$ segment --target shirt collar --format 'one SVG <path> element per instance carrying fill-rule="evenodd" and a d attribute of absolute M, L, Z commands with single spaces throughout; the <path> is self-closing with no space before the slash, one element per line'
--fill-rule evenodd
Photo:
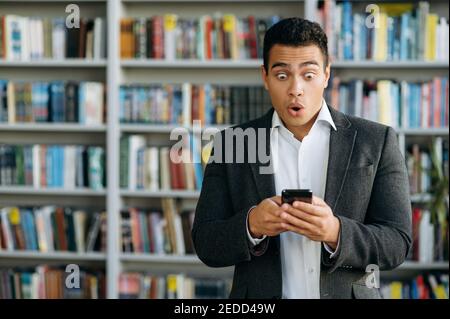
<path fill-rule="evenodd" d="M 315 123 L 314 124 L 317 122 L 322 121 L 329 123 L 332 128 L 336 131 L 337 129 L 333 120 L 330 112 L 326 103 L 324 99 L 323 98 L 321 109 L 319 113 Z M 275 110 L 272 117 L 272 128 L 281 127 L 285 127 L 279 116 Z"/>

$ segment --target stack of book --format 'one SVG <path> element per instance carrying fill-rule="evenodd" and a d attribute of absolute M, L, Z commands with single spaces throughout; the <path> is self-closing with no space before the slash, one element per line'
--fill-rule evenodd
<path fill-rule="evenodd" d="M 376 4 L 377 11 L 368 13 L 352 13 L 352 1 L 345 1 L 338 3 L 334 0 L 324 0 L 322 5 L 317 11 L 316 17 L 328 36 L 329 42 L 328 46 L 330 54 L 336 60 L 408 61 L 413 60 L 440 61 L 448 61 L 449 51 L 448 41 L 449 33 L 448 19 L 430 12 L 429 3 L 422 1 L 416 4 L 394 4 L 384 3 Z"/>
<path fill-rule="evenodd" d="M 105 153 L 103 147 L 95 146 L 55 145 L 36 144 L 34 145 L 16 145 L 0 144 L 0 186 L 32 186 L 36 188 L 59 188 L 70 189 L 88 187 L 92 189 L 104 189 L 106 184 L 105 181 Z"/>
<path fill-rule="evenodd" d="M 58 251 L 67 251 L 80 253 L 98 251 L 106 252 L 106 212 L 94 212 L 90 213 L 83 209 L 77 209 L 69 207 L 49 206 L 41 207 L 6 207 L 0 208 L 0 251 L 14 251 L 18 250 L 37 251 L 44 253 Z"/>
<path fill-rule="evenodd" d="M 262 49 L 264 34 L 269 27 L 281 19 L 277 16 L 262 18 L 256 18 L 252 15 L 245 18 L 240 18 L 232 14 L 217 15 L 213 17 L 208 15 L 197 18 L 182 18 L 174 14 L 168 14 L 146 18 L 122 18 L 120 26 L 121 58 L 126 59 L 136 58 L 141 59 L 145 58 L 170 60 L 179 59 L 231 59 L 238 60 L 262 58 Z"/>
<path fill-rule="evenodd" d="M 382 296 L 386 299 L 449 299 L 449 278 L 448 273 L 437 274 L 433 274 L 428 274 L 420 275 L 408 281 L 402 281 L 382 282 L 381 289 Z"/>
<path fill-rule="evenodd" d="M 162 211 L 157 209 L 149 210 L 131 208 L 121 213 L 122 245 L 123 252 L 161 254 L 173 254 L 182 255 L 195 253 L 191 236 L 191 232 L 194 216 L 194 211 L 189 210 L 180 212 L 176 207 L 173 199 L 162 199 L 163 203 L 163 207 Z"/>
<path fill-rule="evenodd" d="M 72 274 L 66 271 L 65 265 L 58 267 L 46 265 L 40 265 L 33 269 L 0 269 L 0 299 L 97 299 L 106 297 L 106 277 L 104 272 L 91 270 L 80 269 L 79 286 L 75 287 L 67 285 L 66 280 Z"/>
<path fill-rule="evenodd" d="M 192 278 L 182 274 L 170 274 L 166 276 L 158 276 L 145 273 L 121 273 L 119 280 L 119 298 L 122 299 L 222 299 L 227 298 L 230 290 L 230 282 L 225 280 L 214 279 Z"/>
<path fill-rule="evenodd" d="M 239 124 L 261 116 L 272 107 L 270 98 L 266 90 L 261 86 L 235 86 L 186 83 L 182 84 L 152 85 L 133 85 L 122 86 L 120 90 L 120 121 L 125 123 L 177 124 L 191 127 L 193 121 L 199 121 L 203 125 Z"/>
<path fill-rule="evenodd" d="M 5 122 L 11 124 L 23 122 L 61 122 L 78 123 L 86 125 L 99 125 L 105 123 L 105 102 L 104 100 L 105 88 L 103 83 L 93 82 L 60 81 L 44 82 L 17 82 L 0 80 L 0 122 Z"/>
<path fill-rule="evenodd" d="M 2 15 L 0 18 L 0 59 L 19 61 L 50 59 L 79 58 L 94 59 L 106 58 L 106 32 L 105 19 L 100 17 L 93 19 L 80 19 L 79 27 L 75 26 L 73 27 L 67 26 L 65 17 L 50 18 L 34 17 L 25 17 L 14 15 Z"/>
<path fill-rule="evenodd" d="M 415 82 L 384 80 L 375 81 L 358 79 L 343 83 L 338 76 L 333 76 L 330 80 L 330 85 L 325 93 L 326 101 L 339 110 L 347 114 L 361 117 L 397 128 L 424 128 L 449 127 L 449 85 L 447 77 L 435 77 L 430 81 L 420 83 Z"/>

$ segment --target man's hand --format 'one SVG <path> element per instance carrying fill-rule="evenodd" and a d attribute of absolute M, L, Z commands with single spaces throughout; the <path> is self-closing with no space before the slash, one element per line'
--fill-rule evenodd
<path fill-rule="evenodd" d="M 334 216 L 330 207 L 321 199 L 315 196 L 313 196 L 312 204 L 296 201 L 294 202 L 292 206 L 286 203 L 281 206 L 283 212 L 280 216 L 283 221 L 281 227 L 285 230 L 292 231 L 305 236 L 312 240 L 324 242 L 333 249 L 336 249 L 338 241 L 340 229 L 340 221 Z"/>
<path fill-rule="evenodd" d="M 250 212 L 248 218 L 248 226 L 250 234 L 255 238 L 260 238 L 264 235 L 271 236 L 275 236 L 287 230 L 281 226 L 284 220 L 279 217 L 283 212 L 280 206 L 282 204 L 280 196 L 275 196 L 270 198 L 267 198 L 262 201 L 254 208 Z"/>

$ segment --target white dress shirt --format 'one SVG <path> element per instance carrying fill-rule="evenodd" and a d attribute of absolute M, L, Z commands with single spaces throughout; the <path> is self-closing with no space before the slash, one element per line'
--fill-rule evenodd
<path fill-rule="evenodd" d="M 309 133 L 300 142 L 284 125 L 275 110 L 273 114 L 270 139 L 272 160 L 275 167 L 274 175 L 276 194 L 280 197 L 282 189 L 312 189 L 313 195 L 323 199 L 325 194 L 326 181 L 329 151 L 330 130 L 336 128 L 324 99 L 319 114 Z M 294 232 L 289 231 L 280 234 L 280 247 L 282 271 L 282 290 L 283 298 L 316 299 L 320 298 L 320 276 L 321 254 L 321 243 L 307 238 Z M 258 239 L 252 238 L 247 228 L 248 238 L 252 245 L 258 245 L 265 237 Z M 324 244 L 326 250 L 334 257 L 334 253 L 331 248 Z"/>

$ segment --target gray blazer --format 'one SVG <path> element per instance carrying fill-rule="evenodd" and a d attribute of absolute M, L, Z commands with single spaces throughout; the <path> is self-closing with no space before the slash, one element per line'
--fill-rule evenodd
<path fill-rule="evenodd" d="M 381 270 L 392 270 L 404 261 L 411 247 L 411 208 L 408 178 L 405 161 L 399 149 L 396 134 L 392 128 L 373 122 L 341 113 L 328 107 L 338 131 L 331 130 L 325 200 L 341 223 L 339 251 L 333 259 L 329 259 L 329 253 L 322 247 L 321 259 L 320 292 L 321 298 L 380 298 L 379 289 L 366 287 L 365 282 L 367 277 L 366 266 L 374 263 Z M 247 237 L 246 218 L 249 209 L 264 199 L 275 195 L 274 174 L 260 174 L 259 169 L 264 163 L 250 163 L 246 157 L 244 163 L 209 163 L 206 168 L 201 193 L 197 206 L 192 236 L 196 252 L 201 260 L 210 267 L 235 266 L 232 288 L 230 298 L 282 298 L 282 280 L 279 236 L 269 237 L 254 248 L 250 248 Z M 272 109 L 262 117 L 238 126 L 243 129 L 250 128 L 266 128 L 266 154 L 270 153 L 269 131 L 274 110 Z M 224 138 L 223 130 L 216 138 Z"/>

